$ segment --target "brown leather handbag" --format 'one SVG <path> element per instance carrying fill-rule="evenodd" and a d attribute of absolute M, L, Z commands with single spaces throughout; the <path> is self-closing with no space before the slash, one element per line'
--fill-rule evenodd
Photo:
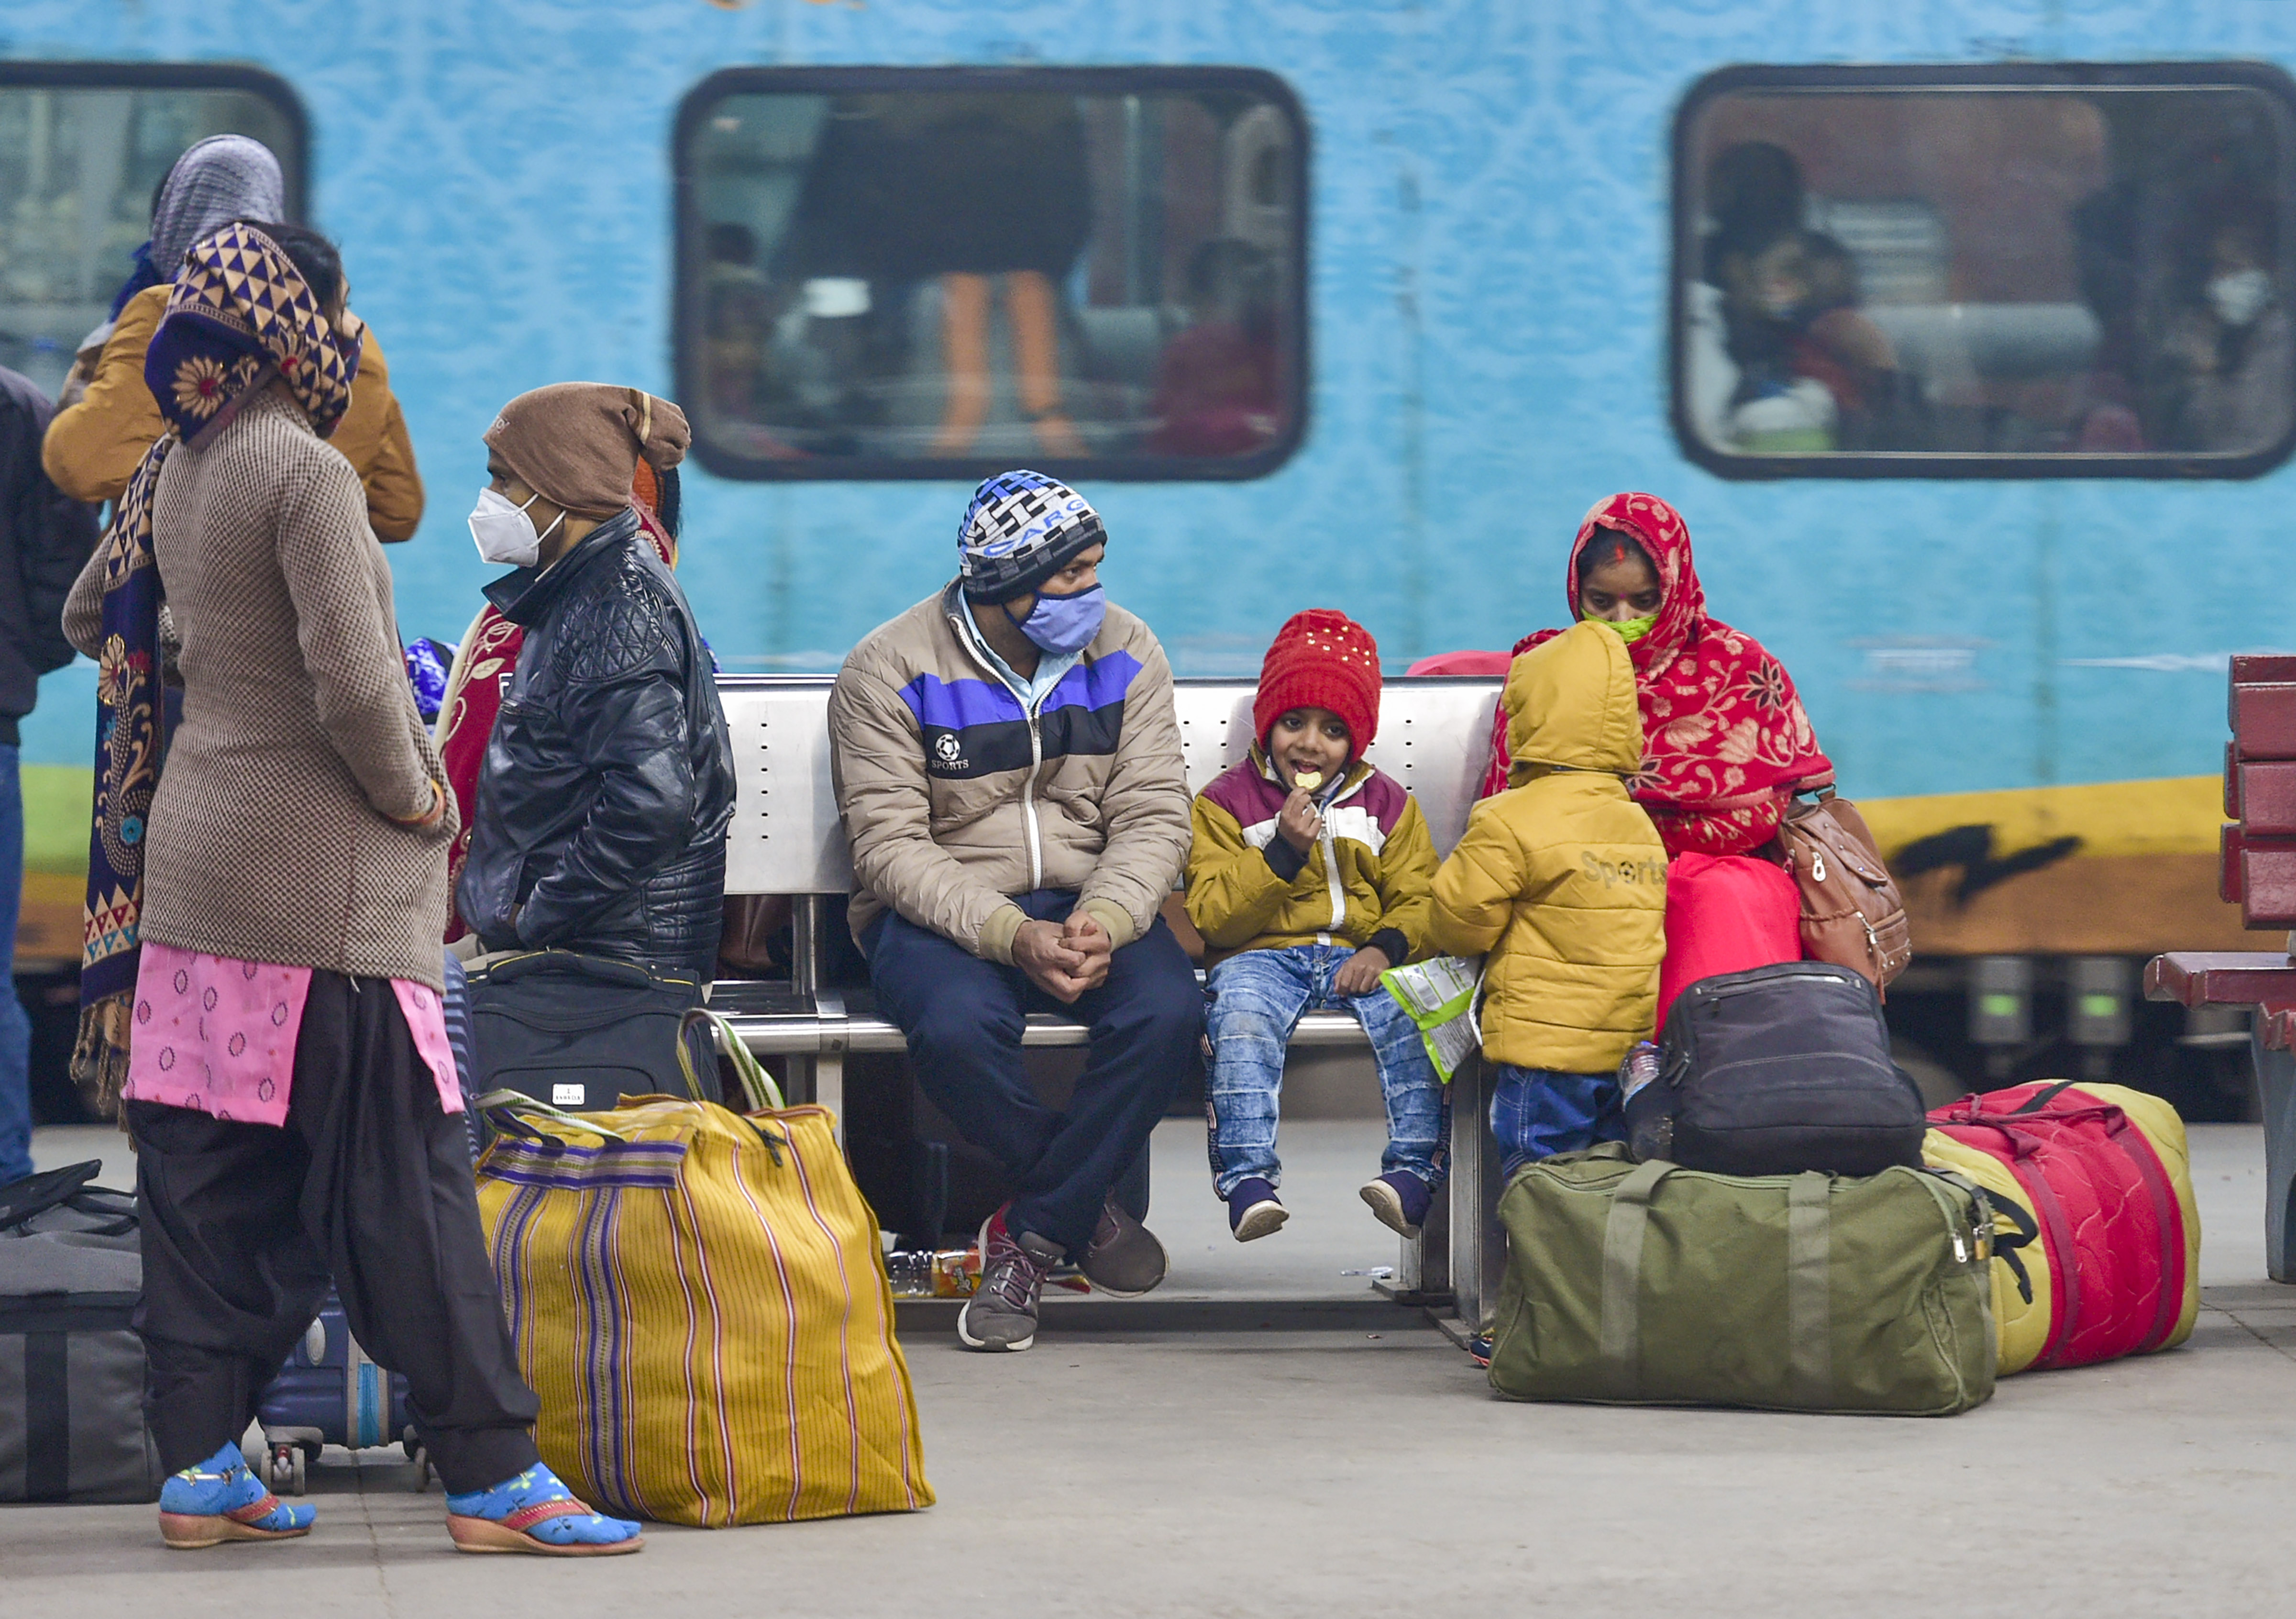
<path fill-rule="evenodd" d="M 1861 815 L 1850 801 L 1837 797 L 1830 785 L 1818 788 L 1814 799 L 1797 798 L 1790 804 L 1778 834 L 1784 867 L 1800 890 L 1800 933 L 1806 957 L 1857 970 L 1882 990 L 1906 969 L 1912 957 L 1909 925 L 1901 896 Z"/>

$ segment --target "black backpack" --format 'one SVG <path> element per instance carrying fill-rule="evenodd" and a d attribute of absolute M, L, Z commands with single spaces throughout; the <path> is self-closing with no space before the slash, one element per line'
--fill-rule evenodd
<path fill-rule="evenodd" d="M 1918 1168 L 1927 1120 L 1919 1088 L 1892 1060 L 1877 989 L 1863 974 L 1829 963 L 1802 960 L 1702 979 L 1679 994 L 1667 1016 L 1658 1075 L 1629 1097 L 1624 1108 L 1630 1148 L 1639 1160 L 1666 1160 L 1691 1169 L 1745 1177 L 1803 1172 L 1866 1177 L 1894 1164 Z"/>

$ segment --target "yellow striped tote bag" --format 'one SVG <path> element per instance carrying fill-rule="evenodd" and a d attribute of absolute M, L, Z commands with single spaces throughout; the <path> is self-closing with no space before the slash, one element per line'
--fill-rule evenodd
<path fill-rule="evenodd" d="M 480 1101 L 502 1130 L 477 1167 L 481 1212 L 521 1368 L 541 1399 L 536 1437 L 544 1459 L 586 1499 L 620 1516 L 707 1527 L 920 1508 L 930 1505 L 913 1386 L 898 1344 L 876 1220 L 848 1171 L 826 1108 L 771 1105 L 745 1115 L 712 1104 L 656 1097 L 582 1116 L 499 1092 Z"/>

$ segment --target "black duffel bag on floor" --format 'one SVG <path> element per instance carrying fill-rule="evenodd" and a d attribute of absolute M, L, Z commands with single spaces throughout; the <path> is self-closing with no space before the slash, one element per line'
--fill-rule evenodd
<path fill-rule="evenodd" d="M 1893 1063 L 1878 993 L 1872 981 L 1851 968 L 1804 960 L 1705 978 L 1681 992 L 1666 1018 L 1658 1075 L 1629 1096 L 1624 1107 L 1630 1148 L 1638 1159 L 1671 1161 L 1688 1169 L 1739 1176 L 1819 1173 L 1866 1177 L 1892 1165 L 1919 1167 L 1926 1120 L 1923 1098 L 1913 1080 Z"/>
<path fill-rule="evenodd" d="M 481 959 L 468 968 L 466 994 L 472 1073 L 462 1076 L 471 1097 L 509 1089 L 568 1112 L 611 1111 L 624 1096 L 669 1095 L 718 1101 L 714 1055 L 685 1030 L 689 1017 L 702 1003 L 698 982 L 653 974 L 633 964 L 563 950 L 543 950 Z M 682 1042 L 692 1057 L 693 1075 L 678 1059 Z"/>
<path fill-rule="evenodd" d="M 131 1323 L 142 1280 L 136 1204 L 131 1195 L 89 1185 L 102 1163 L 91 1161 L 0 1187 L 0 1502 L 130 1503 L 153 1500 L 160 1485 L 159 1455 L 144 1418 L 145 1351 Z"/>

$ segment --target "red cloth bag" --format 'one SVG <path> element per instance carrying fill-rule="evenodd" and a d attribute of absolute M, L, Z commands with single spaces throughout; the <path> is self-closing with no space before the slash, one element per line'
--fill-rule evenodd
<path fill-rule="evenodd" d="M 1704 978 L 1802 959 L 1800 892 L 1792 878 L 1775 862 L 1742 855 L 1716 857 L 1694 851 L 1677 855 L 1669 864 L 1665 927 L 1666 953 L 1660 981 L 1656 1027 L 1662 1034 L 1668 1012 L 1678 993 Z"/>
<path fill-rule="evenodd" d="M 2049 1259 L 2052 1308 L 2050 1335 L 2032 1365 L 2035 1369 L 2092 1363 L 2161 1348 L 2177 1327 L 2187 1280 L 2187 1238 L 2177 1188 L 2152 1141 L 2122 1108 L 2062 1081 L 2031 1084 L 1962 1099 L 1929 1114 L 1934 1129 L 2004 1162 L 2027 1193 Z"/>

